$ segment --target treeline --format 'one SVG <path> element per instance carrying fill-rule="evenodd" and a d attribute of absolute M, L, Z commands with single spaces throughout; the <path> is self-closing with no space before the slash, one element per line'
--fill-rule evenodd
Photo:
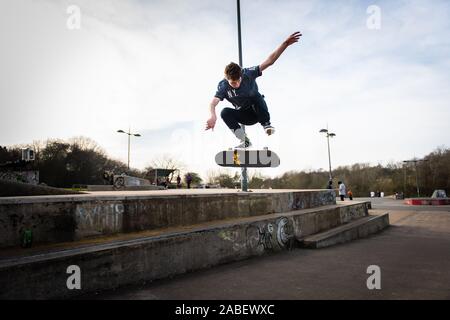
<path fill-rule="evenodd" d="M 35 160 L 33 164 L 34 169 L 39 170 L 40 182 L 55 187 L 71 187 L 76 184 L 104 184 L 103 174 L 104 170 L 113 170 L 119 172 L 125 172 L 127 169 L 127 165 L 119 161 L 110 159 L 102 148 L 95 142 L 89 138 L 81 137 L 77 137 L 68 141 L 58 140 L 50 140 L 44 143 L 40 142 L 35 142 L 31 145 L 16 146 L 11 148 L 0 148 L 0 163 L 15 162 L 21 158 L 20 147 L 32 147 L 35 151 Z M 141 175 L 140 171 L 134 173 Z"/>
<path fill-rule="evenodd" d="M 58 140 L 52 140 L 25 145 L 6 148 L 0 146 L 0 165 L 9 162 L 14 162 L 20 159 L 22 147 L 32 147 L 35 151 L 36 159 L 33 164 L 34 169 L 39 170 L 40 181 L 50 186 L 67 188 L 76 185 L 104 184 L 103 171 L 112 171 L 116 174 L 126 173 L 135 177 L 148 178 L 147 173 L 151 168 L 178 169 L 175 174 L 170 176 L 170 182 L 175 183 L 176 176 L 180 174 L 185 183 L 188 170 L 184 169 L 182 164 L 177 163 L 176 159 L 165 158 L 142 170 L 133 169 L 127 170 L 127 165 L 120 161 L 111 159 L 101 147 L 91 139 L 83 137 L 76 137 L 68 141 Z M 416 175 L 417 174 L 421 196 L 430 196 L 435 189 L 444 189 L 449 195 L 450 187 L 450 148 L 438 148 L 415 165 L 411 163 L 393 163 L 386 166 L 372 166 L 368 164 L 355 164 L 351 166 L 339 167 L 333 170 L 333 186 L 337 189 L 337 182 L 341 179 L 357 198 L 369 196 L 371 191 L 378 191 L 383 192 L 387 195 L 402 192 L 408 197 L 417 196 Z M 323 189 L 327 187 L 329 174 L 325 171 L 291 171 L 273 179 L 267 178 L 258 173 L 250 177 L 249 188 L 257 189 L 262 188 L 285 189 Z M 208 174 L 207 183 L 229 188 L 240 188 L 240 175 L 236 172 L 232 174 L 220 171 L 213 171 Z M 193 178 L 193 186 L 203 183 L 201 177 L 196 172 L 189 172 Z"/>
<path fill-rule="evenodd" d="M 336 189 L 338 180 L 343 181 L 347 188 L 352 190 L 355 197 L 366 197 L 370 195 L 370 192 L 383 192 L 387 195 L 393 194 L 397 192 L 403 192 L 406 197 L 417 197 L 416 172 L 421 196 L 430 196 L 436 188 L 445 190 L 448 196 L 450 189 L 450 149 L 446 148 L 439 148 L 434 151 L 416 163 L 393 163 L 386 166 L 371 166 L 368 164 L 355 164 L 351 166 L 339 167 L 332 171 L 333 179 L 333 185 Z M 323 189 L 327 187 L 329 177 L 329 173 L 324 171 L 303 172 L 288 172 L 279 177 L 273 179 L 269 179 L 259 176 L 253 177 L 248 185 L 252 188 L 297 189 Z"/>
<path fill-rule="evenodd" d="M 125 174 L 141 178 L 148 178 L 147 173 L 152 169 L 152 165 L 142 170 L 130 168 L 128 171 L 127 165 L 120 161 L 111 159 L 101 147 L 94 141 L 85 137 L 76 137 L 67 141 L 61 140 L 49 140 L 45 142 L 36 141 L 31 144 L 8 147 L 4 147 L 0 146 L 0 164 L 13 163 L 18 163 L 21 158 L 21 148 L 32 148 L 35 152 L 35 161 L 31 164 L 31 169 L 39 170 L 39 178 L 40 182 L 53 187 L 66 188 L 70 188 L 77 185 L 100 185 L 109 183 L 103 177 L 104 171 L 109 171 L 115 174 Z M 170 169 L 177 167 L 175 162 L 171 159 L 166 159 L 155 164 L 157 168 Z M 190 172 L 192 179 L 192 185 L 200 184 L 202 180 L 198 174 L 194 172 Z M 169 177 L 171 183 L 176 183 L 176 178 L 173 174 Z M 188 172 L 185 172 L 182 177 L 185 183 Z M 30 169 L 30 164 L 26 167 Z M 181 172 L 177 170 L 177 175 Z"/>

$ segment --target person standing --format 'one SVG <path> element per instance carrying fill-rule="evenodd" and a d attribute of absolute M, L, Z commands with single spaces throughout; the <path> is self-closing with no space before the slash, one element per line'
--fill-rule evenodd
<path fill-rule="evenodd" d="M 181 188 L 181 179 L 180 175 L 178 175 L 176 181 L 177 179 L 177 188 Z"/>
<path fill-rule="evenodd" d="M 341 181 L 338 182 L 339 190 L 339 195 L 341 199 L 341 201 L 345 201 L 344 200 L 346 193 L 346 189 L 345 184 Z"/>
<path fill-rule="evenodd" d="M 349 200 L 353 200 L 353 194 L 351 190 L 350 188 L 347 194 L 349 198 Z"/>
<path fill-rule="evenodd" d="M 191 185 L 192 179 L 192 177 L 190 173 L 189 172 L 186 176 L 186 180 L 188 188 L 189 190 Z"/>
<path fill-rule="evenodd" d="M 333 188 L 333 181 L 330 179 L 328 183 L 327 189 L 328 189 L 332 190 Z"/>

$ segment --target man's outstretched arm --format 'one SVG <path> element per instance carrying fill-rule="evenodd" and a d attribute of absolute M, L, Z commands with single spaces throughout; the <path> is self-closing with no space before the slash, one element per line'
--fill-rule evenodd
<path fill-rule="evenodd" d="M 215 110 L 216 107 L 220 101 L 220 99 L 216 97 L 214 97 L 211 102 L 210 105 L 210 112 L 211 116 L 207 121 L 205 130 L 214 129 L 217 118 Z"/>
<path fill-rule="evenodd" d="M 277 60 L 287 47 L 294 43 L 299 41 L 300 36 L 302 36 L 301 32 L 296 32 L 292 34 L 278 47 L 260 66 L 260 70 L 261 72 L 266 69 L 270 66 Z"/>

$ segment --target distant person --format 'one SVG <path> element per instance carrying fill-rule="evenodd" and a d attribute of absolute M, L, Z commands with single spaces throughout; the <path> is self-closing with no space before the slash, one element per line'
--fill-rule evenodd
<path fill-rule="evenodd" d="M 168 188 L 169 188 L 170 182 L 170 181 L 169 177 L 166 177 L 165 183 L 165 187 Z"/>
<path fill-rule="evenodd" d="M 327 189 L 328 189 L 332 190 L 333 188 L 333 183 L 331 179 L 330 179 L 328 183 Z"/>
<path fill-rule="evenodd" d="M 177 179 L 177 188 L 181 188 L 181 179 L 180 175 L 178 175 L 176 181 Z"/>
<path fill-rule="evenodd" d="M 347 193 L 347 194 L 349 198 L 349 200 L 353 200 L 353 194 L 350 188 L 348 192 Z"/>
<path fill-rule="evenodd" d="M 346 189 L 345 184 L 341 181 L 338 182 L 339 190 L 339 195 L 341 199 L 341 201 L 344 201 L 344 199 L 346 195 Z"/>
<path fill-rule="evenodd" d="M 190 189 L 191 184 L 192 180 L 192 177 L 190 173 L 188 173 L 186 177 L 186 180 L 188 189 Z"/>

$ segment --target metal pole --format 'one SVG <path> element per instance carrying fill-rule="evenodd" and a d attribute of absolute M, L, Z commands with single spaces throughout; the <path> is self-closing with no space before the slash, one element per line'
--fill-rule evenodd
<path fill-rule="evenodd" d="M 240 9 L 240 0 L 237 0 L 237 14 L 238 32 L 238 41 L 239 59 L 239 63 L 242 68 L 243 61 L 242 63 L 242 45 L 241 32 L 241 28 Z"/>
<path fill-rule="evenodd" d="M 420 197 L 420 193 L 418 180 L 418 176 L 417 161 L 414 161 L 415 168 L 416 174 L 416 184 L 418 197 Z"/>
<path fill-rule="evenodd" d="M 404 178 L 404 183 L 403 194 L 405 197 L 406 191 L 406 168 L 405 164 L 403 164 Z"/>
<path fill-rule="evenodd" d="M 243 68 L 242 49 L 241 28 L 240 9 L 240 0 L 237 0 L 237 15 L 238 35 L 238 43 L 239 61 L 239 65 Z M 243 166 L 242 170 L 241 185 L 241 191 L 246 192 L 248 191 L 248 183 L 247 168 Z M 245 134 L 245 127 L 246 126 L 242 125 L 242 128 Z"/>
<path fill-rule="evenodd" d="M 329 174 L 330 180 L 332 179 L 331 168 L 331 161 L 330 150 L 329 137 L 329 133 L 327 133 L 327 140 L 328 148 L 329 164 Z"/>
<path fill-rule="evenodd" d="M 129 128 L 128 137 L 128 172 L 130 168 L 130 139 L 131 133 Z"/>

